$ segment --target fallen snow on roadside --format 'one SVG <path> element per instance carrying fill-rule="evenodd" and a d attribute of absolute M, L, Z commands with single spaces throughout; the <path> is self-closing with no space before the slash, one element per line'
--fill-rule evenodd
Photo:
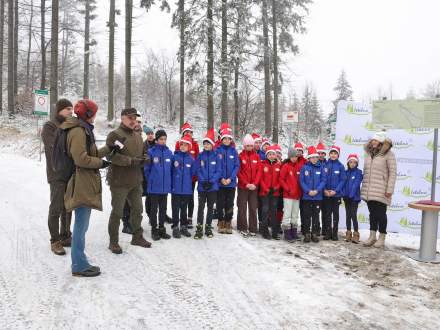
<path fill-rule="evenodd" d="M 70 274 L 70 256 L 56 257 L 50 251 L 46 216 L 49 192 L 45 179 L 45 164 L 21 156 L 2 154 L 0 158 L 0 266 L 0 324 L 2 329 L 210 329 L 354 329 L 437 329 L 440 322 L 440 266 L 418 263 L 407 257 L 407 253 L 414 252 L 418 245 L 418 237 L 390 233 L 387 250 L 383 251 L 343 242 L 323 242 L 311 244 L 265 241 L 260 238 L 245 239 L 235 232 L 231 235 L 217 235 L 211 240 L 182 239 L 156 242 L 151 250 L 129 246 L 130 236 L 121 234 L 122 255 L 112 255 L 107 248 L 108 241 L 107 222 L 110 211 L 110 197 L 108 188 L 104 187 L 104 212 L 93 212 L 87 239 L 87 252 L 91 261 L 102 268 L 102 276 L 92 279 L 73 278 Z M 145 235 L 150 236 L 150 231 L 144 218 Z"/>

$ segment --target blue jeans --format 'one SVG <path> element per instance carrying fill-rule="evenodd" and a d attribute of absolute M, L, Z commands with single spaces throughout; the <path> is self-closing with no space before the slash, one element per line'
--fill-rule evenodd
<path fill-rule="evenodd" d="M 80 272 L 84 271 L 90 267 L 90 265 L 84 252 L 85 246 L 85 235 L 88 229 L 91 212 L 91 208 L 83 207 L 75 209 L 75 218 L 72 237 L 71 250 L 72 268 L 72 272 Z"/>

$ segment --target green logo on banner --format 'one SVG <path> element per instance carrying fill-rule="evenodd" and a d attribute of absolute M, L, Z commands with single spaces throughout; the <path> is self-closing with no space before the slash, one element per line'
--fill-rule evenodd
<path fill-rule="evenodd" d="M 368 130 L 369 131 L 376 131 L 375 127 L 374 129 L 374 124 L 372 123 L 373 122 L 367 121 L 364 126 L 364 128 Z"/>
<path fill-rule="evenodd" d="M 406 129 L 405 131 L 410 134 L 417 135 L 425 135 L 430 134 L 434 131 L 432 129 L 428 128 L 413 128 L 409 129 Z"/>
<path fill-rule="evenodd" d="M 402 217 L 399 222 L 400 226 L 404 228 L 408 228 L 413 229 L 420 228 L 420 223 L 414 221 L 410 221 L 407 217 Z"/>
<path fill-rule="evenodd" d="M 346 110 L 346 112 L 352 115 L 369 115 L 370 113 L 371 112 L 367 109 L 361 108 L 357 108 L 352 104 L 348 104 Z"/>
<path fill-rule="evenodd" d="M 424 178 L 428 183 L 432 183 L 432 172 L 429 171 L 428 173 L 427 171 L 425 175 Z M 439 183 L 440 183 L 440 174 L 438 177 L 437 175 L 436 182 Z"/>
<path fill-rule="evenodd" d="M 369 218 L 364 214 L 358 214 L 358 222 L 366 224 L 367 223 L 369 223 Z"/>
<path fill-rule="evenodd" d="M 368 139 L 364 138 L 354 137 L 350 135 L 345 135 L 344 140 L 343 138 L 344 143 L 349 145 L 360 146 L 366 144 L 368 141 Z"/>
<path fill-rule="evenodd" d="M 416 198 L 425 198 L 431 195 L 430 194 L 428 191 L 421 189 L 414 189 L 408 186 L 404 186 L 402 190 L 402 194 L 407 197 Z"/>
<path fill-rule="evenodd" d="M 432 140 L 430 142 L 429 140 L 426 146 L 427 148 L 428 149 L 431 151 L 434 151 L 434 144 Z M 440 145 L 438 148 L 439 152 L 440 150 Z"/>

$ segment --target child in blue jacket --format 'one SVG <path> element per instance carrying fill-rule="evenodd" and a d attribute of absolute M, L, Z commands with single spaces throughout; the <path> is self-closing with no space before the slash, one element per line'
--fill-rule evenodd
<path fill-rule="evenodd" d="M 172 206 L 173 230 L 172 234 L 174 238 L 181 238 L 181 234 L 186 237 L 192 237 L 188 230 L 188 220 L 187 215 L 188 205 L 193 195 L 192 184 L 192 180 L 196 173 L 195 161 L 190 152 L 192 145 L 192 138 L 189 136 L 184 136 L 179 140 L 180 150 L 176 151 L 173 158 L 172 171 Z"/>
<path fill-rule="evenodd" d="M 341 199 L 343 196 L 343 190 L 346 182 L 345 167 L 339 160 L 340 148 L 336 146 L 332 146 L 329 151 L 329 158 L 325 164 L 324 167 L 325 174 L 327 178 L 324 190 L 323 210 L 324 222 L 324 240 L 329 240 L 338 241 L 338 236 L 339 212 L 339 207 L 341 203 Z"/>
<path fill-rule="evenodd" d="M 304 242 L 308 244 L 311 240 L 316 243 L 319 242 L 319 216 L 323 195 L 323 191 L 326 184 L 326 176 L 323 168 L 319 160 L 319 156 L 314 146 L 308 148 L 308 161 L 302 168 L 300 174 L 300 182 L 303 193 L 302 199 L 303 203 L 304 236 Z"/>
<path fill-rule="evenodd" d="M 210 129 L 203 140 L 203 152 L 199 154 L 196 162 L 198 182 L 198 205 L 197 228 L 194 238 L 199 239 L 203 238 L 203 230 L 205 203 L 207 208 L 205 231 L 205 235 L 209 238 L 213 237 L 212 227 L 213 211 L 214 205 L 217 200 L 217 193 L 219 189 L 219 182 L 221 171 L 221 163 L 218 158 L 217 153 L 214 149 L 215 144 L 214 140 L 215 134 L 215 129 Z"/>
<path fill-rule="evenodd" d="M 231 223 L 233 216 L 235 193 L 237 182 L 237 176 L 240 166 L 240 162 L 238 154 L 235 148 L 231 145 L 233 140 L 232 137 L 232 131 L 230 128 L 226 128 L 221 131 L 221 145 L 216 149 L 221 165 L 221 172 L 219 182 L 219 190 L 217 196 L 218 228 L 218 232 L 224 234 L 232 234 L 232 228 Z"/>
<path fill-rule="evenodd" d="M 152 239 L 156 241 L 160 239 L 169 239 L 171 236 L 166 233 L 166 229 L 164 225 L 166 217 L 167 207 L 167 196 L 171 191 L 172 184 L 171 181 L 171 171 L 173 154 L 166 145 L 167 135 L 164 130 L 158 130 L 155 135 L 156 144 L 147 151 L 151 160 L 151 161 L 144 169 L 144 175 L 147 180 L 147 192 L 149 196 L 151 204 L 151 208 L 149 213 L 150 221 L 152 228 Z M 159 216 L 159 229 L 158 227 L 158 214 Z"/>
<path fill-rule="evenodd" d="M 358 229 L 358 225 L 357 214 L 358 206 L 361 200 L 360 195 L 360 187 L 363 179 L 363 175 L 362 171 L 358 167 L 359 160 L 357 154 L 349 154 L 347 161 L 347 166 L 346 175 L 347 179 L 344 188 L 343 195 L 346 212 L 346 241 L 348 242 L 359 243 L 360 237 Z M 354 232 L 352 235 L 351 227 L 351 222 L 353 222 Z"/>

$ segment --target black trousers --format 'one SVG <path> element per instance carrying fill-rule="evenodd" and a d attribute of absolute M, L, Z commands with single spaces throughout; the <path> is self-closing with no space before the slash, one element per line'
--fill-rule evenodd
<path fill-rule="evenodd" d="M 306 233 L 305 228 L 305 224 L 304 226 L 305 221 L 304 206 L 304 200 L 301 199 L 299 205 L 300 214 L 301 226 L 301 233 L 304 235 Z"/>
<path fill-rule="evenodd" d="M 277 210 L 278 206 L 278 201 L 279 197 L 272 194 L 274 193 L 270 193 L 262 198 L 262 222 L 261 224 L 265 227 L 271 225 L 273 235 L 274 233 L 278 234 L 280 230 L 280 223 L 276 217 Z"/>
<path fill-rule="evenodd" d="M 323 204 L 322 209 L 323 207 L 324 226 L 326 234 L 327 233 L 332 233 L 332 230 L 337 230 L 339 222 L 339 208 L 341 201 L 342 200 L 338 197 L 324 197 Z"/>
<path fill-rule="evenodd" d="M 321 201 L 320 201 L 303 200 L 304 227 L 304 230 L 306 234 L 311 232 L 314 234 L 319 235 L 319 215 L 321 207 Z"/>
<path fill-rule="evenodd" d="M 197 182 L 193 182 L 192 185 L 192 190 L 193 194 L 192 194 L 190 199 L 188 203 L 188 218 L 193 218 L 194 204 L 194 194 L 196 183 Z"/>
<path fill-rule="evenodd" d="M 173 228 L 178 227 L 180 222 L 180 226 L 187 226 L 188 222 L 187 215 L 187 211 L 189 202 L 192 196 L 190 195 L 183 195 L 173 194 L 172 197 L 172 210 Z"/>
<path fill-rule="evenodd" d="M 359 202 L 349 198 L 344 198 L 344 201 L 346 213 L 346 225 L 347 231 L 351 231 L 351 225 L 353 221 L 353 223 L 354 231 L 358 232 L 358 226 L 357 213 Z"/>
<path fill-rule="evenodd" d="M 369 210 L 370 226 L 370 230 L 372 231 L 376 231 L 379 229 L 380 234 L 381 233 L 386 234 L 387 224 L 387 215 L 386 213 L 387 209 L 387 205 L 378 201 L 368 201 L 367 204 Z"/>
<path fill-rule="evenodd" d="M 165 194 L 150 194 L 151 201 L 150 218 L 150 223 L 153 228 L 157 228 L 158 222 L 159 219 L 159 227 L 164 227 L 165 219 L 166 219 L 167 205 L 167 195 Z"/>
<path fill-rule="evenodd" d="M 205 203 L 207 207 L 206 221 L 206 225 L 210 225 L 212 224 L 213 214 L 213 209 L 217 199 L 217 193 L 218 192 L 215 191 L 211 192 L 198 192 L 198 207 L 197 222 L 199 225 L 203 225 L 204 221 L 204 217 Z"/>
<path fill-rule="evenodd" d="M 151 206 L 152 204 L 151 199 L 151 195 L 149 194 L 148 193 L 145 197 L 145 210 L 147 214 L 148 217 L 151 218 Z"/>
<path fill-rule="evenodd" d="M 217 194 L 217 204 L 218 220 L 221 221 L 231 222 L 233 217 L 234 206 L 235 194 L 235 188 L 220 188 Z"/>

